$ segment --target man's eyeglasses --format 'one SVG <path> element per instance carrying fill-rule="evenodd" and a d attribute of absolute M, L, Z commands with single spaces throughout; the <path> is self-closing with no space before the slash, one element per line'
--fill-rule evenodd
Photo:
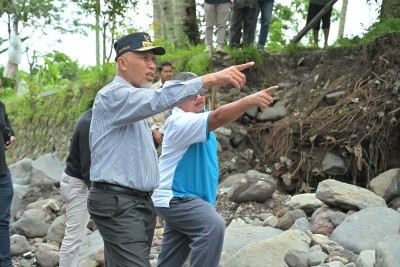
<path fill-rule="evenodd" d="M 201 96 L 201 97 L 205 96 L 205 93 L 200 93 L 202 94 L 198 93 L 200 94 L 196 94 L 194 98 L 195 99 L 197 99 L 197 96 Z"/>

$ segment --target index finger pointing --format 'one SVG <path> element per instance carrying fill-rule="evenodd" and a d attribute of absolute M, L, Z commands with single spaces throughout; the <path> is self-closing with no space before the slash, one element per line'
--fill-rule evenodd
<path fill-rule="evenodd" d="M 276 86 L 274 86 L 264 89 L 265 92 L 269 94 L 269 93 L 274 91 L 278 89 L 278 88 L 277 84 Z"/>
<path fill-rule="evenodd" d="M 236 65 L 236 68 L 240 71 L 241 71 L 250 67 L 254 66 L 255 63 L 253 62 L 249 62 L 244 64 L 238 65 Z"/>

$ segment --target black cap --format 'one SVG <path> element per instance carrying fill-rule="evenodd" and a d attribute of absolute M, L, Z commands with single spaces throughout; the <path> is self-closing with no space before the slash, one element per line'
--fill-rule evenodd
<path fill-rule="evenodd" d="M 116 52 L 116 56 L 115 61 L 123 54 L 129 51 L 139 52 L 144 51 L 153 50 L 155 55 L 164 55 L 166 51 L 164 47 L 160 46 L 153 46 L 151 39 L 149 34 L 144 32 L 139 32 L 137 33 L 133 33 L 125 36 L 121 38 L 114 43 L 114 48 Z"/>

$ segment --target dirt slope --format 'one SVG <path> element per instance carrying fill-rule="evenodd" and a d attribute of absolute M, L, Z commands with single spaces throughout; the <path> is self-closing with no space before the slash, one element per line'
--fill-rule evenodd
<path fill-rule="evenodd" d="M 321 161 L 327 151 L 340 155 L 348 166 L 345 174 L 333 178 L 366 187 L 370 179 L 388 169 L 400 166 L 399 155 L 399 121 L 400 55 L 400 33 L 380 37 L 374 44 L 344 48 L 329 48 L 325 50 L 300 51 L 295 54 L 269 54 L 263 57 L 263 66 L 257 65 L 247 73 L 247 91 L 253 92 L 260 88 L 276 84 L 282 84 L 284 88 L 276 97 L 275 103 L 285 98 L 288 114 L 284 119 L 274 122 L 262 122 L 244 117 L 235 124 L 228 126 L 234 132 L 244 126 L 249 133 L 246 140 L 246 145 L 233 149 L 225 149 L 220 155 L 220 160 L 223 164 L 245 147 L 253 149 L 259 160 L 252 162 L 244 162 L 239 159 L 237 172 L 245 172 L 249 167 L 265 172 L 265 166 L 275 167 L 274 174 L 279 179 L 286 174 L 291 176 L 292 183 L 281 188 L 290 193 L 312 191 L 320 181 L 329 178 L 321 171 Z M 226 94 L 221 97 L 220 104 L 240 97 L 233 94 Z M 289 159 L 291 163 L 276 169 L 276 164 L 281 162 L 282 157 Z M 332 103 L 327 97 L 333 93 L 343 94 Z M 222 179 L 231 173 L 225 172 Z"/>
<path fill-rule="evenodd" d="M 341 48 L 331 48 L 315 51 L 298 51 L 294 54 L 268 54 L 264 56 L 262 65 L 257 65 L 247 73 L 247 93 L 276 84 L 282 85 L 282 91 L 275 95 L 276 103 L 285 99 L 288 116 L 276 122 L 262 122 L 244 116 L 236 122 L 226 126 L 232 130 L 232 139 L 225 142 L 223 151 L 219 153 L 221 176 L 221 180 L 234 173 L 245 172 L 251 168 L 266 173 L 266 169 L 273 170 L 272 175 L 278 179 L 280 193 L 265 203 L 248 202 L 239 205 L 229 201 L 225 195 L 219 195 L 216 206 L 227 222 L 236 217 L 255 219 L 262 213 L 277 213 L 292 194 L 307 192 L 314 192 L 320 181 L 331 178 L 368 188 L 370 179 L 390 168 L 400 168 L 400 136 L 399 132 L 400 102 L 400 34 L 392 34 L 381 37 L 369 45 Z M 321 168 L 321 163 L 327 151 L 340 156 L 348 166 L 344 175 L 325 175 Z M 222 93 L 218 103 L 221 104 L 240 98 L 236 93 Z M 237 156 L 247 147 L 255 152 L 254 160 L 249 161 Z M 242 129 L 247 130 L 247 136 L 241 145 L 233 146 L 235 136 L 240 136 Z M 341 95 L 332 103 L 328 96 L 334 93 Z M 235 168 L 228 170 L 224 167 L 235 159 Z M 290 177 L 290 184 L 282 182 L 284 177 Z"/>

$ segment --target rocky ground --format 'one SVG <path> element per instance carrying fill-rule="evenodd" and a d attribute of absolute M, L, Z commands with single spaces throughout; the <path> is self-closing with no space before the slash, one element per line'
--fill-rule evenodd
<path fill-rule="evenodd" d="M 274 96 L 274 103 L 284 103 L 287 113 L 277 120 L 265 121 L 259 119 L 260 111 L 255 115 L 248 112 L 236 122 L 226 125 L 226 129 L 232 132 L 228 135 L 219 135 L 219 141 L 222 148 L 219 152 L 221 181 L 236 173 L 244 173 L 251 169 L 270 174 L 277 180 L 279 186 L 273 197 L 263 203 L 249 202 L 238 204 L 229 200 L 226 194 L 219 194 L 216 205 L 217 210 L 226 220 L 228 225 L 235 217 L 250 221 L 262 214 L 272 213 L 278 217 L 284 205 L 292 195 L 299 193 L 314 192 L 319 182 L 325 179 L 332 178 L 368 188 L 370 179 L 388 169 L 400 167 L 399 133 L 400 71 L 400 33 L 379 38 L 373 45 L 344 48 L 329 48 L 324 50 L 300 51 L 294 54 L 264 54 L 254 68 L 247 72 L 247 85 L 240 94 L 229 88 L 219 88 L 217 95 L 217 106 L 230 102 L 244 95 L 272 85 L 279 84 L 281 88 Z M 320 166 L 327 151 L 333 152 L 342 158 L 345 166 L 345 172 L 336 175 L 324 173 Z M 40 189 L 40 199 L 51 198 L 58 194 L 57 184 Z M 28 192 L 22 200 L 20 214 L 25 207 L 38 199 L 37 192 Z M 217 58 L 214 62 L 217 68 L 230 59 Z M 332 102 L 329 97 L 333 94 L 339 94 Z M 246 156 L 250 150 L 252 157 Z"/>

